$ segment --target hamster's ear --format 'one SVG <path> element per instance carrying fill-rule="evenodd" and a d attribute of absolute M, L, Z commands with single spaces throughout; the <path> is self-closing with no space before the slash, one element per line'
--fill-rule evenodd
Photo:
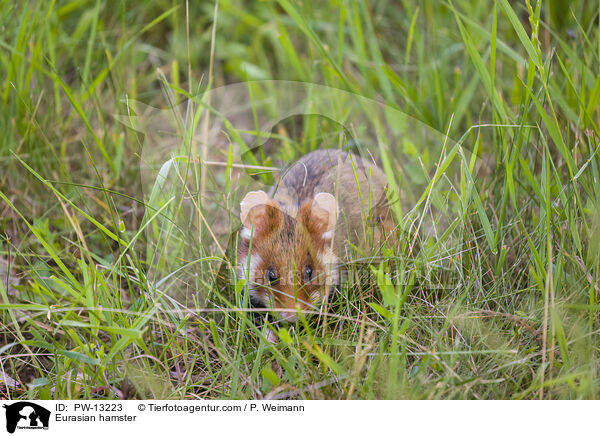
<path fill-rule="evenodd" d="M 252 215 L 249 213 L 256 207 L 261 207 L 268 204 L 271 200 L 265 192 L 261 190 L 255 191 L 248 192 L 240 204 L 240 217 L 242 224 L 246 227 L 252 227 L 252 220 L 251 222 Z"/>
<path fill-rule="evenodd" d="M 313 214 L 317 214 L 326 223 L 325 231 L 327 232 L 333 230 L 337 221 L 337 202 L 334 196 L 329 193 L 318 193 L 315 197 L 312 204 Z"/>
<path fill-rule="evenodd" d="M 282 213 L 279 207 L 264 191 L 250 191 L 240 203 L 240 218 L 243 226 L 242 237 L 249 240 L 252 231 L 254 235 L 262 235 L 278 228 L 282 221 Z"/>
<path fill-rule="evenodd" d="M 333 231 L 337 222 L 338 210 L 337 202 L 334 196 L 329 193 L 317 193 L 312 202 L 304 205 L 301 209 L 301 216 L 308 230 L 312 233 L 319 234 L 325 239 L 329 239 L 333 236 Z"/>

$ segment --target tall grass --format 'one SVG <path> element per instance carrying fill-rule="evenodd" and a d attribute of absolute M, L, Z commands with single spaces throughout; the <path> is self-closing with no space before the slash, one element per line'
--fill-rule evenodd
<path fill-rule="evenodd" d="M 600 255 L 599 162 L 600 38 L 597 2 L 352 1 L 300 2 L 287 1 L 192 3 L 160 1 L 134 3 L 90 1 L 0 3 L 0 65 L 5 79 L 0 85 L 0 390 L 3 398 L 389 398 L 590 399 L 599 397 L 599 271 Z M 315 115 L 280 122 L 269 131 L 259 131 L 259 113 L 245 129 L 225 121 L 205 92 L 227 84 L 252 80 L 283 80 L 320 84 L 387 105 L 387 129 L 377 130 L 374 153 L 400 196 L 395 218 L 407 236 L 384 247 L 381 258 L 365 267 L 349 266 L 362 279 L 347 284 L 323 316 L 276 328 L 279 342 L 268 342 L 266 323 L 249 308 L 243 280 L 228 269 L 235 260 L 236 201 L 248 186 L 235 180 L 270 182 L 275 169 L 324 144 L 335 148 L 361 136 L 359 125 L 340 135 L 338 125 Z M 165 178 L 146 179 L 144 154 L 151 135 L 114 115 L 141 117 L 146 103 L 182 117 L 172 154 L 159 161 Z M 266 113 L 276 117 L 284 88 L 257 85 L 252 95 Z M 220 122 L 223 147 L 206 149 L 207 128 Z M 209 170 L 189 154 L 219 160 Z M 264 144 L 262 152 L 242 153 L 255 144 Z M 343 113 L 344 101 L 331 101 L 331 107 Z M 187 113 L 169 109 L 182 102 Z M 256 169 L 248 174 L 238 164 Z"/>

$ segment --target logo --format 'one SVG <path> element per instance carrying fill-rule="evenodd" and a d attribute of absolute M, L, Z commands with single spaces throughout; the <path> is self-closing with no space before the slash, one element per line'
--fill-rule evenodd
<path fill-rule="evenodd" d="M 16 428 L 23 429 L 48 429 L 50 416 L 51 412 L 43 407 L 31 402 L 21 401 L 10 405 L 4 405 L 6 416 L 6 428 L 9 433 L 14 433 Z"/>

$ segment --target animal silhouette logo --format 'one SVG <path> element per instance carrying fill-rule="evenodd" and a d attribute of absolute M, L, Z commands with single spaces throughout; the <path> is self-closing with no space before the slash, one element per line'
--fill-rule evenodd
<path fill-rule="evenodd" d="M 43 407 L 31 402 L 21 401 L 8 405 L 4 405 L 6 416 L 6 428 L 9 433 L 14 433 L 17 427 L 28 429 L 48 429 L 51 412 Z"/>

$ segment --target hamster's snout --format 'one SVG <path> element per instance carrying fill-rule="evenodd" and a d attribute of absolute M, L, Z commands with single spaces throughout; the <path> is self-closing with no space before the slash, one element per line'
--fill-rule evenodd
<path fill-rule="evenodd" d="M 309 312 L 313 312 L 318 309 L 319 301 L 310 301 L 310 298 L 307 292 L 302 288 L 295 291 L 288 290 L 285 294 L 279 293 L 275 293 L 274 304 L 276 318 L 281 321 L 295 323 L 299 314 L 302 313 L 307 317 Z"/>

